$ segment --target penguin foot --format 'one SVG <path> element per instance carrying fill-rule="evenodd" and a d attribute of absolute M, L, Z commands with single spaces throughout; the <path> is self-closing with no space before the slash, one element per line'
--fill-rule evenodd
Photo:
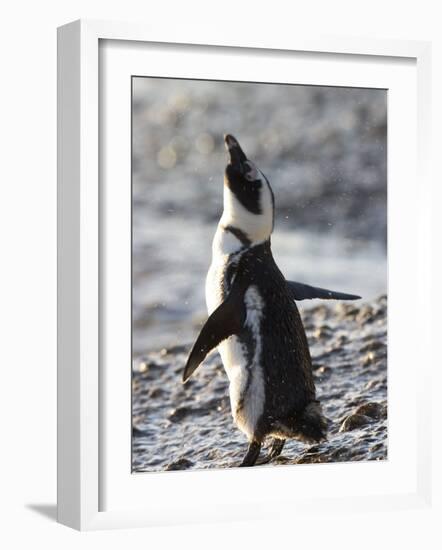
<path fill-rule="evenodd" d="M 259 465 L 262 465 L 267 464 L 272 460 L 280 455 L 283 449 L 285 443 L 285 439 L 275 438 L 273 438 L 272 445 L 270 451 L 267 456 L 263 458 L 263 460 L 259 462 Z"/>
<path fill-rule="evenodd" d="M 261 442 L 256 441 L 252 441 L 249 445 L 245 457 L 239 467 L 250 467 L 255 464 L 260 452 L 261 448 Z"/>

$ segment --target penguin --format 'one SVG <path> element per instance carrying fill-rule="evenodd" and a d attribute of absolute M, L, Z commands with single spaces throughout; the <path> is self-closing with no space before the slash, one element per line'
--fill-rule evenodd
<path fill-rule="evenodd" d="M 271 236 L 274 226 L 275 201 L 273 191 L 267 178 L 245 154 L 238 142 L 232 135 L 225 135 L 224 139 L 229 158 L 225 171 L 223 197 L 224 209 L 215 234 L 212 247 L 212 261 L 206 279 L 206 303 L 209 316 L 190 352 L 183 374 L 183 383 L 187 381 L 211 350 L 218 348 L 229 382 L 230 405 L 234 423 L 247 437 L 248 447 L 240 466 L 249 467 L 257 462 L 264 441 L 270 437 L 270 451 L 260 464 L 268 463 L 282 452 L 286 439 L 295 439 L 308 444 L 326 440 L 327 422 L 317 398 L 307 337 L 295 301 L 316 298 L 353 300 L 361 297 L 286 280 L 274 260 L 271 249 Z"/>

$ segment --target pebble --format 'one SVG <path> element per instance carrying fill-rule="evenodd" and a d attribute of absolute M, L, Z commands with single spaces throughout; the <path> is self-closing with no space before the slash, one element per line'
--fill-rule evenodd
<path fill-rule="evenodd" d="M 169 420 L 174 423 L 182 421 L 185 417 L 192 413 L 191 409 L 187 407 L 180 407 L 175 409 L 174 409 L 170 412 L 169 416 Z"/>
<path fill-rule="evenodd" d="M 193 462 L 186 458 L 180 458 L 172 462 L 166 466 L 165 470 L 168 471 L 182 470 L 186 470 L 192 467 L 193 466 Z"/>
<path fill-rule="evenodd" d="M 386 407 L 385 407 L 379 403 L 374 402 L 371 402 L 360 405 L 355 411 L 355 414 L 360 415 L 367 416 L 373 419 L 385 418 L 386 414 Z"/>
<path fill-rule="evenodd" d="M 372 422 L 372 418 L 368 416 L 361 414 L 351 414 L 344 420 L 340 427 L 339 432 L 346 432 L 361 428 Z"/>

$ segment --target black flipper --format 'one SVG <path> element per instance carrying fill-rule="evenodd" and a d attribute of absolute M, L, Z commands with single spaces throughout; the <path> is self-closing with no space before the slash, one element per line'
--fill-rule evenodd
<path fill-rule="evenodd" d="M 226 299 L 210 316 L 204 325 L 191 351 L 184 370 L 183 377 L 185 383 L 211 350 L 218 346 L 222 341 L 231 336 L 240 332 L 244 324 L 246 316 L 246 310 L 243 298 L 244 298 L 245 287 L 241 280 L 241 275 L 237 273 L 230 292 Z"/>
<path fill-rule="evenodd" d="M 348 300 L 353 300 L 360 299 L 360 296 L 330 290 L 312 286 L 297 282 L 291 281 L 286 281 L 294 300 L 301 301 L 301 300 L 318 298 L 323 299 Z"/>

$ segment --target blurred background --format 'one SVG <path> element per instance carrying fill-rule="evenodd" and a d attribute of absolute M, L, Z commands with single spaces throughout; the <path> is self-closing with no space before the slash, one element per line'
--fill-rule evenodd
<path fill-rule="evenodd" d="M 133 78 L 133 350 L 135 358 L 149 351 L 192 342 L 206 316 L 204 289 L 206 273 L 211 261 L 211 244 L 222 209 L 223 172 L 226 160 L 222 134 L 233 133 L 246 153 L 268 177 L 275 195 L 276 215 L 272 246 L 276 261 L 288 279 L 362 295 L 365 301 L 387 292 L 386 230 L 387 226 L 387 94 L 385 90 L 147 78 Z M 300 308 L 311 307 L 312 302 L 300 302 Z"/>

